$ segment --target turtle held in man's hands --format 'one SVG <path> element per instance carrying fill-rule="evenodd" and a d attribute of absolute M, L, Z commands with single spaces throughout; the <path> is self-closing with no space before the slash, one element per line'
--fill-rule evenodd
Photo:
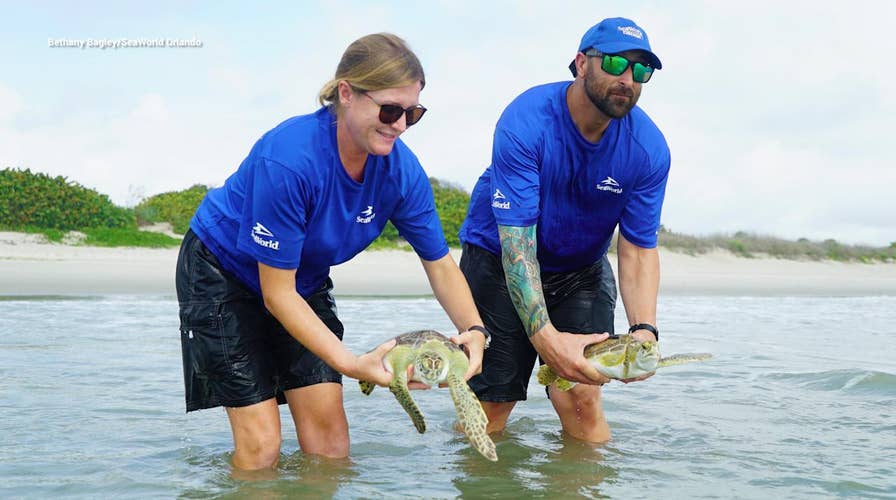
<path fill-rule="evenodd" d="M 712 354 L 679 354 L 664 358 L 660 357 L 657 343 L 652 341 L 639 341 L 627 334 L 609 337 L 606 341 L 588 345 L 584 351 L 585 358 L 603 375 L 609 378 L 625 380 L 640 377 L 655 372 L 657 368 L 711 359 Z M 539 384 L 548 385 L 554 382 L 559 390 L 566 391 L 572 388 L 576 383 L 559 377 L 548 365 L 542 365 L 538 372 L 537 377 Z"/>
<path fill-rule="evenodd" d="M 417 381 L 435 387 L 440 383 L 447 383 L 454 403 L 459 423 L 473 446 L 486 458 L 493 461 L 497 460 L 496 448 L 486 431 L 488 419 L 479 401 L 464 379 L 469 363 L 467 357 L 461 349 L 443 334 L 433 330 L 422 330 L 403 334 L 396 337 L 397 344 L 384 356 L 384 362 L 393 374 L 390 390 L 411 418 L 418 431 L 424 434 L 426 427 L 424 417 L 411 395 L 408 385 L 409 381 Z M 372 382 L 359 381 L 363 393 L 369 395 L 375 386 Z M 407 370 L 408 365 L 413 365 L 413 375 L 409 380 Z"/>

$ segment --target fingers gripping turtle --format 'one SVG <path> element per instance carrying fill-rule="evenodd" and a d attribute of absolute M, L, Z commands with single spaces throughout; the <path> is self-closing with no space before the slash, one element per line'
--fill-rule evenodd
<path fill-rule="evenodd" d="M 643 342 L 636 340 L 629 335 L 620 335 L 598 343 L 592 344 L 586 347 L 584 353 L 586 359 L 602 374 L 611 379 L 624 380 L 640 377 L 655 372 L 658 368 L 710 359 L 712 354 L 679 354 L 661 359 L 656 342 Z M 564 392 L 570 389 L 576 384 L 560 377 L 547 365 L 542 365 L 538 372 L 537 377 L 539 384 L 548 385 L 556 382 L 556 388 Z"/>
<path fill-rule="evenodd" d="M 412 397 L 408 385 L 408 381 L 417 381 L 434 387 L 443 382 L 447 383 L 456 411 L 459 423 L 473 446 L 486 458 L 493 461 L 497 460 L 496 448 L 486 431 L 488 421 L 482 406 L 464 379 L 468 366 L 468 359 L 461 349 L 442 334 L 433 330 L 422 330 L 398 335 L 396 345 L 384 358 L 394 375 L 389 388 L 411 419 L 419 433 L 424 433 L 426 429 L 425 421 L 422 413 Z M 375 387 L 371 382 L 359 381 L 362 392 L 369 395 Z M 413 364 L 413 376 L 409 379 L 406 368 Z"/>

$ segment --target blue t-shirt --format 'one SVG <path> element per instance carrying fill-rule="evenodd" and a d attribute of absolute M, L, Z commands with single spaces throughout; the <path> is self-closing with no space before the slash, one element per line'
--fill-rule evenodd
<path fill-rule="evenodd" d="M 537 224 L 537 250 L 541 270 L 551 272 L 566 272 L 593 264 L 606 253 L 617 225 L 627 240 L 640 247 L 651 248 L 656 247 L 661 211 L 670 164 L 670 153 L 663 135 L 646 114 L 636 106 L 624 118 L 612 120 L 598 143 L 588 142 L 576 127 L 569 112 L 566 97 L 570 82 L 560 82 L 535 87 L 518 96 L 505 110 L 498 122 L 494 136 L 492 162 L 479 179 L 472 193 L 469 211 L 460 231 L 460 241 L 479 246 L 497 255 L 501 253 L 497 225 L 524 227 Z"/>
<path fill-rule="evenodd" d="M 321 287 L 328 276 L 330 267 L 345 262 L 366 248 L 382 231 L 389 219 L 423 260 L 436 260 L 446 255 L 448 248 L 435 207 L 431 185 L 417 158 L 402 141 L 397 140 L 388 156 L 368 155 L 363 182 L 357 182 L 348 175 L 339 158 L 336 140 L 336 117 L 326 108 L 320 108 L 317 113 L 289 118 L 259 139 L 237 171 L 228 178 L 223 186 L 209 191 L 192 220 L 190 227 L 227 270 L 261 296 L 257 262 L 281 269 L 296 269 L 296 290 L 305 298 Z"/>

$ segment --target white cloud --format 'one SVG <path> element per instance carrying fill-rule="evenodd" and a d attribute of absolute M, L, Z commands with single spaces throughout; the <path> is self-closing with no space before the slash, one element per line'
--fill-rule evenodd
<path fill-rule="evenodd" d="M 319 87 L 330 78 L 347 43 L 371 31 L 392 31 L 405 38 L 421 57 L 429 81 L 420 99 L 431 112 L 404 136 L 431 175 L 471 188 L 490 160 L 493 127 L 506 104 L 529 86 L 569 78 L 565 68 L 586 28 L 604 16 L 621 15 L 633 18 L 646 29 L 665 66 L 644 89 L 641 104 L 663 130 L 672 150 L 673 164 L 662 221 L 673 230 L 697 233 L 743 230 L 789 237 L 834 238 L 842 241 L 886 244 L 896 239 L 896 198 L 890 192 L 896 181 L 889 150 L 896 111 L 890 54 L 896 51 L 893 34 L 896 4 L 859 3 L 758 1 L 745 4 L 690 1 L 662 4 L 572 1 L 567 4 L 436 2 L 424 9 L 357 2 L 347 7 L 330 3 L 290 5 L 265 18 L 225 9 L 203 21 L 189 20 L 188 10 L 179 10 L 178 25 L 160 15 L 150 19 L 118 13 L 115 21 L 121 33 L 186 33 L 200 37 L 206 45 L 197 51 L 64 52 L 38 47 L 7 54 L 9 67 L 42 67 L 41 72 L 6 74 L 0 85 L 0 164 L 62 175 L 110 195 L 118 204 L 133 201 L 135 191 L 150 194 L 187 187 L 198 182 L 219 185 L 233 172 L 258 137 L 288 116 L 314 111 Z M 50 32 L 114 35 L 67 27 Z"/>
<path fill-rule="evenodd" d="M 163 97 L 159 94 L 151 93 L 141 97 L 136 107 L 130 114 L 129 121 L 134 122 L 146 121 L 159 123 L 169 121 L 169 113 L 168 106 Z"/>
<path fill-rule="evenodd" d="M 22 97 L 14 90 L 4 85 L 0 84 L 0 124 L 9 123 L 24 109 L 24 103 Z"/>

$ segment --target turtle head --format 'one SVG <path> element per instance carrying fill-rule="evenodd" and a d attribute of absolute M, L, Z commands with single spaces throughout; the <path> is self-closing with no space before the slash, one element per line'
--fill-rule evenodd
<path fill-rule="evenodd" d="M 640 376 L 645 374 L 652 373 L 656 370 L 660 357 L 657 343 L 652 341 L 642 341 L 637 344 L 637 348 L 632 350 L 635 359 L 631 360 L 632 373 L 636 376 Z"/>
<path fill-rule="evenodd" d="M 414 361 L 414 379 L 431 386 L 434 386 L 446 379 L 449 367 L 448 361 L 442 353 L 431 351 L 427 351 L 419 354 Z"/>

